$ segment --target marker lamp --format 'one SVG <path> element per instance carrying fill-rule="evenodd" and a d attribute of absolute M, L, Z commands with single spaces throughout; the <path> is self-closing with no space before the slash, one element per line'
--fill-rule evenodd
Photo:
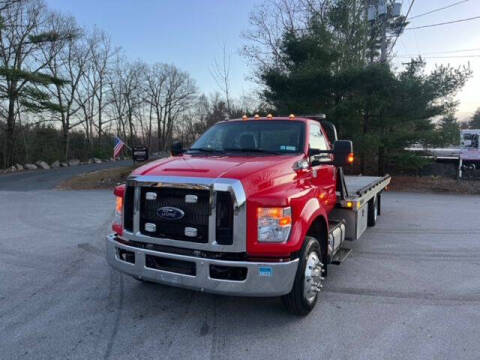
<path fill-rule="evenodd" d="M 277 207 L 270 208 L 258 208 L 257 212 L 258 228 L 258 241 L 266 243 L 281 243 L 287 241 L 290 233 L 292 222 L 291 211 L 290 207 L 283 208 Z"/>

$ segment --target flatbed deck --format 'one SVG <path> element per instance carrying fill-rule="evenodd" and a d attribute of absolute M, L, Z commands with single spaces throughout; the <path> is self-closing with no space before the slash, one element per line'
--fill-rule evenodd
<path fill-rule="evenodd" d="M 391 177 L 387 175 L 383 177 L 367 176 L 345 176 L 345 185 L 347 192 L 345 200 L 355 200 L 363 203 L 367 201 L 371 198 L 376 194 L 381 191 L 390 183 Z"/>

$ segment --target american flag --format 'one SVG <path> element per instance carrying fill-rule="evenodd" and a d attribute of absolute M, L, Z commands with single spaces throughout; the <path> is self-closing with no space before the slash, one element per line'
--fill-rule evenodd
<path fill-rule="evenodd" d="M 115 159 L 120 153 L 125 145 L 125 144 L 120 138 L 116 136 L 115 138 L 115 142 L 113 152 L 113 158 Z"/>

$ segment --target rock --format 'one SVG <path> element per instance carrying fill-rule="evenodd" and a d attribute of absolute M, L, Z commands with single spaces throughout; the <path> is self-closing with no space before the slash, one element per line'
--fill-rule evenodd
<path fill-rule="evenodd" d="M 94 160 L 92 159 L 88 159 L 88 164 L 93 164 L 94 162 Z"/>
<path fill-rule="evenodd" d="M 101 164 L 102 162 L 102 160 L 98 158 L 93 158 L 93 162 L 96 164 Z"/>
<path fill-rule="evenodd" d="M 19 171 L 23 171 L 24 169 L 23 165 L 19 164 L 16 164 L 15 166 L 18 172 Z"/>
<path fill-rule="evenodd" d="M 14 166 L 9 167 L 6 171 L 7 172 L 16 172 L 17 170 L 18 169 Z"/>
<path fill-rule="evenodd" d="M 60 162 L 60 167 L 68 167 L 69 166 L 67 162 Z"/>
<path fill-rule="evenodd" d="M 37 161 L 36 164 L 39 168 L 44 169 L 50 169 L 50 166 L 44 161 Z"/>
<path fill-rule="evenodd" d="M 51 167 L 52 168 L 58 168 L 60 167 L 60 163 L 58 160 L 54 162 L 50 165 Z"/>
<path fill-rule="evenodd" d="M 80 164 L 80 160 L 76 159 L 71 159 L 70 161 L 69 159 L 68 165 L 71 166 L 76 166 Z"/>
<path fill-rule="evenodd" d="M 37 166 L 33 164 L 25 164 L 24 167 L 29 170 L 33 170 L 37 169 Z"/>

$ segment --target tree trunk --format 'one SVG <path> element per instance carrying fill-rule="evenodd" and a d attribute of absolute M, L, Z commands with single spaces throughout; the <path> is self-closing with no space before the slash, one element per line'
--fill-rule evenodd
<path fill-rule="evenodd" d="M 364 175 L 366 170 L 366 156 L 365 145 L 364 143 L 361 150 L 360 167 L 360 171 L 362 175 Z M 369 116 L 367 112 L 363 117 L 363 135 L 365 136 L 368 132 L 368 126 Z"/>
<path fill-rule="evenodd" d="M 378 175 L 380 176 L 384 176 L 385 174 L 385 150 L 384 146 L 379 146 L 378 151 Z"/>
<path fill-rule="evenodd" d="M 16 99 L 13 93 L 12 88 L 15 86 L 12 84 L 10 88 L 9 102 L 8 107 L 7 121 L 6 134 L 6 150 L 5 154 L 6 154 L 4 162 L 4 167 L 6 168 L 14 165 L 15 159 L 15 101 Z"/>
<path fill-rule="evenodd" d="M 68 127 L 63 127 L 62 134 L 63 149 L 64 155 L 64 159 L 67 163 L 69 159 L 69 134 Z"/>

